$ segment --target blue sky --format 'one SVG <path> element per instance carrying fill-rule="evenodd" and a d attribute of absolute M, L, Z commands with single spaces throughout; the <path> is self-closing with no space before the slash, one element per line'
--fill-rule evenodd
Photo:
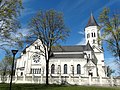
<path fill-rule="evenodd" d="M 24 2 L 24 8 L 26 9 L 24 9 L 22 14 L 21 15 L 20 19 L 23 27 L 23 29 L 27 29 L 26 28 L 27 23 L 32 16 L 39 10 L 45 10 L 54 9 L 60 12 L 63 12 L 64 16 L 65 24 L 71 29 L 71 33 L 69 38 L 67 39 L 66 43 L 63 44 L 68 45 L 79 44 L 83 43 L 84 33 L 84 28 L 86 25 L 91 12 L 93 13 L 93 14 L 97 21 L 98 19 L 98 17 L 100 13 L 104 7 L 109 7 L 113 10 L 115 9 L 119 9 L 120 7 L 119 5 L 120 1 L 120 0 L 26 0 L 22 1 Z"/>
<path fill-rule="evenodd" d="M 63 13 L 65 22 L 66 25 L 70 28 L 71 32 L 69 38 L 67 38 L 65 43 L 60 43 L 63 45 L 74 45 L 83 44 L 85 40 L 84 37 L 84 29 L 88 21 L 89 17 L 91 13 L 92 12 L 96 20 L 97 21 L 98 21 L 98 17 L 100 13 L 103 9 L 105 7 L 109 7 L 113 13 L 116 10 L 120 10 L 120 0 L 23 0 L 23 2 L 24 10 L 23 10 L 19 19 L 22 25 L 22 29 L 21 29 L 24 34 L 27 34 L 27 25 L 31 17 L 33 17 L 38 10 L 45 10 L 54 9 L 58 11 Z M 113 64 L 113 58 L 107 50 L 105 44 L 104 45 L 105 53 L 105 57 L 106 63 L 111 64 L 109 65 Z M 1 55 L 3 53 L 1 52 L 0 52 Z"/>

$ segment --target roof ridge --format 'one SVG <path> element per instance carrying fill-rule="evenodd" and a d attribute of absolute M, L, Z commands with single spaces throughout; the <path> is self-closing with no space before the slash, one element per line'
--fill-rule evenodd
<path fill-rule="evenodd" d="M 63 46 L 54 46 L 57 47 L 69 47 L 80 46 L 87 46 L 85 45 L 65 45 Z"/>

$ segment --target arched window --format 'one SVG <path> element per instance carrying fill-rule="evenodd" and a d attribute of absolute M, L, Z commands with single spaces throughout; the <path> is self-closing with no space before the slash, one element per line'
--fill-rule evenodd
<path fill-rule="evenodd" d="M 94 37 L 96 37 L 95 33 L 94 32 Z"/>
<path fill-rule="evenodd" d="M 23 72 L 21 72 L 21 76 L 23 76 Z"/>
<path fill-rule="evenodd" d="M 75 66 L 71 65 L 71 69 L 73 76 L 74 74 L 74 67 Z"/>
<path fill-rule="evenodd" d="M 93 38 L 93 34 L 92 32 L 92 36 Z"/>
<path fill-rule="evenodd" d="M 81 67 L 79 63 L 77 66 L 77 74 L 81 74 Z"/>
<path fill-rule="evenodd" d="M 34 69 L 32 69 L 32 74 L 34 74 Z"/>
<path fill-rule="evenodd" d="M 51 66 L 51 74 L 55 74 L 55 65 L 53 63 Z"/>
<path fill-rule="evenodd" d="M 41 67 L 39 70 L 39 74 L 41 74 Z"/>
<path fill-rule="evenodd" d="M 58 67 L 57 73 L 60 74 L 61 72 L 61 68 L 59 64 Z"/>
<path fill-rule="evenodd" d="M 67 74 L 67 64 L 65 64 L 64 67 L 64 74 Z"/>
<path fill-rule="evenodd" d="M 35 46 L 35 49 L 37 49 L 37 46 Z"/>
<path fill-rule="evenodd" d="M 39 69 L 37 69 L 37 74 L 39 74 Z"/>
<path fill-rule="evenodd" d="M 36 74 L 36 69 L 34 69 L 34 74 Z"/>

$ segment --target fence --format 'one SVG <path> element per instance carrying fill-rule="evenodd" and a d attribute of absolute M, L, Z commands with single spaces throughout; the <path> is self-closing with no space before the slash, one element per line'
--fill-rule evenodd
<path fill-rule="evenodd" d="M 114 77 L 93 77 L 89 76 L 89 77 L 76 76 L 72 76 L 68 75 L 70 76 L 49 76 L 49 84 L 63 84 L 78 85 L 95 85 L 106 86 L 110 85 L 108 86 L 119 86 L 120 84 L 120 78 Z M 42 75 L 40 76 L 26 76 L 22 77 L 24 76 L 17 77 L 13 76 L 13 83 L 31 83 L 44 84 L 46 80 L 46 77 Z M 0 83 L 4 82 L 5 83 L 9 83 L 10 81 L 10 76 L 0 76 Z"/>

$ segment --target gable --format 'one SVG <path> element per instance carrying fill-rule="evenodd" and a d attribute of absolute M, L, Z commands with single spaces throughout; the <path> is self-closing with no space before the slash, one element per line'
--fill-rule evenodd
<path fill-rule="evenodd" d="M 27 53 L 25 52 L 29 50 L 34 50 L 35 48 L 35 46 L 41 46 L 42 45 L 42 41 L 41 43 L 40 39 L 36 39 L 34 42 L 24 48 L 26 49 L 23 50 L 23 54 Z"/>
<path fill-rule="evenodd" d="M 95 67 L 95 65 L 90 59 L 86 65 L 85 63 L 85 67 Z"/>

